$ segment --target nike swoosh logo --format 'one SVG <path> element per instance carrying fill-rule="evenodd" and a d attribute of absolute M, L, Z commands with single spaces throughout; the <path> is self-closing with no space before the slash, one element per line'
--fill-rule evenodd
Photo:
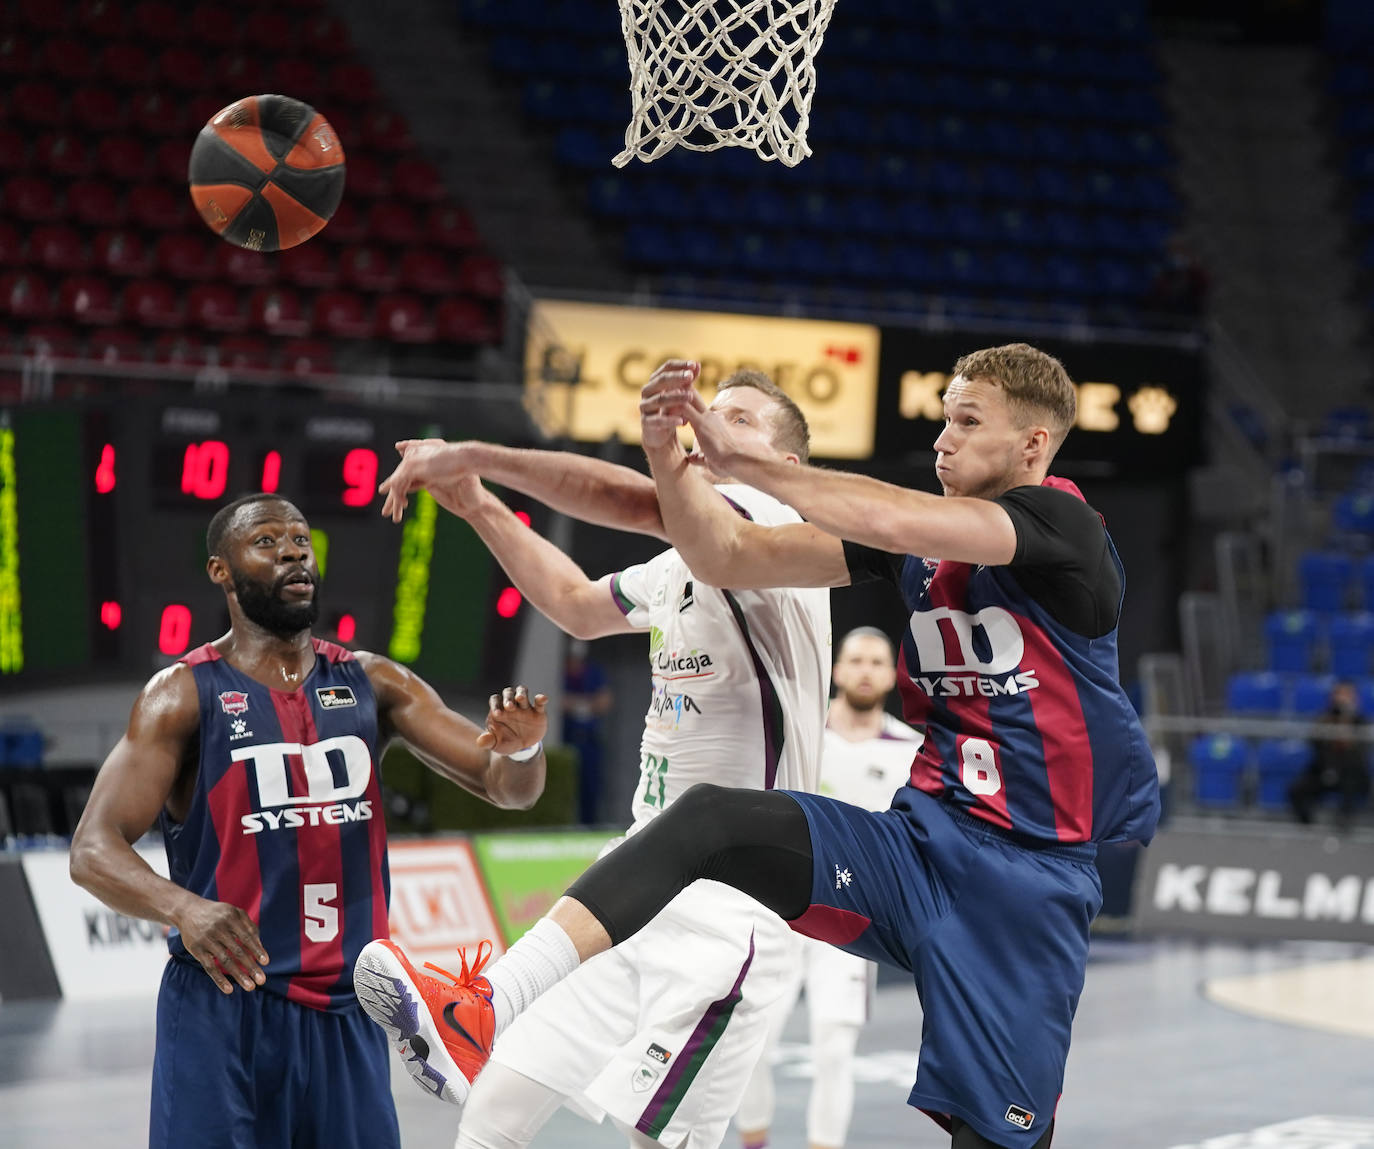
<path fill-rule="evenodd" d="M 450 1002 L 444 1007 L 443 1014 L 445 1022 L 475 1049 L 479 1052 L 485 1052 L 485 1047 L 472 1036 L 454 1017 L 455 1003 Z"/>

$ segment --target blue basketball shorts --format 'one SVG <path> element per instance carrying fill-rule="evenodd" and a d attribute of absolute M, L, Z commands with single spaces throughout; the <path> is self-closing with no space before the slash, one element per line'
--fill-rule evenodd
<path fill-rule="evenodd" d="M 384 1032 L 357 1006 L 338 1011 L 319 1011 L 261 989 L 223 994 L 197 964 L 173 958 L 166 966 L 158 999 L 149 1142 L 151 1149 L 189 1145 L 210 1149 L 400 1149 L 400 1135 L 390 1087 L 390 1053 Z"/>
<path fill-rule="evenodd" d="M 912 973 L 924 1014 L 918 1072 L 908 1103 L 936 1117 L 958 1116 L 991 1142 L 1015 1149 L 1034 1146 L 1053 1117 L 1061 1092 L 1073 1018 L 1084 981 L 1090 926 L 1103 898 L 1092 845 L 1033 847 L 924 793 L 906 788 L 890 810 L 875 813 L 818 795 L 789 792 L 808 818 L 813 856 L 812 905 L 792 928 L 869 959 L 894 964 Z"/>

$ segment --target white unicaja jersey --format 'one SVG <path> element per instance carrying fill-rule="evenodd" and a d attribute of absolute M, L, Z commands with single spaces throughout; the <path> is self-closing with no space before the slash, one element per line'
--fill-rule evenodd
<path fill-rule="evenodd" d="M 913 758 L 923 741 L 923 734 L 885 712 L 881 735 L 856 742 L 847 739 L 828 727 L 824 730 L 820 793 L 871 810 L 887 810 L 897 789 L 908 783 Z"/>
<path fill-rule="evenodd" d="M 817 791 L 825 704 L 829 691 L 831 626 L 828 588 L 789 588 L 735 591 L 717 589 L 696 580 L 678 553 L 671 549 L 649 561 L 614 574 L 610 590 L 632 626 L 648 630 L 652 690 L 641 747 L 641 776 L 632 806 L 633 832 L 697 782 L 736 787 Z M 736 483 L 716 487 L 741 513 L 763 525 L 802 522 L 795 511 L 762 492 Z"/>

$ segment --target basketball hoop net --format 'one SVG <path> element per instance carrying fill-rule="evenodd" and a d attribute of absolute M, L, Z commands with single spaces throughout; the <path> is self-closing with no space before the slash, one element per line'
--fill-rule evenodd
<path fill-rule="evenodd" d="M 621 168 L 635 157 L 648 163 L 677 146 L 703 152 L 731 146 L 752 148 L 761 158 L 793 167 L 811 152 L 805 137 L 815 82 L 814 62 L 836 0 L 618 0 L 628 54 L 634 112 L 625 136 L 626 146 L 611 162 Z"/>

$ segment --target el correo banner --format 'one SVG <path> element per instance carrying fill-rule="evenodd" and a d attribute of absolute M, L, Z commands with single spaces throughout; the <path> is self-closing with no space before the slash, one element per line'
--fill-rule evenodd
<path fill-rule="evenodd" d="M 810 423 L 813 455 L 828 458 L 868 458 L 873 452 L 880 338 L 878 327 L 860 324 L 710 312 L 540 300 L 531 309 L 526 348 L 526 408 L 544 434 L 600 443 L 613 436 L 630 443 L 640 442 L 639 393 L 653 371 L 664 359 L 692 359 L 702 363 L 701 391 L 709 403 L 718 382 L 741 368 L 761 369 L 797 403 Z"/>
<path fill-rule="evenodd" d="M 1171 934 L 1185 933 L 1233 938 L 1333 940 L 1374 943 L 1374 839 L 1331 836 L 1317 829 L 1293 830 L 1286 827 L 1266 830 L 1176 826 L 1161 832 L 1143 853 L 1134 900 L 1137 930 L 1148 933 Z"/>

